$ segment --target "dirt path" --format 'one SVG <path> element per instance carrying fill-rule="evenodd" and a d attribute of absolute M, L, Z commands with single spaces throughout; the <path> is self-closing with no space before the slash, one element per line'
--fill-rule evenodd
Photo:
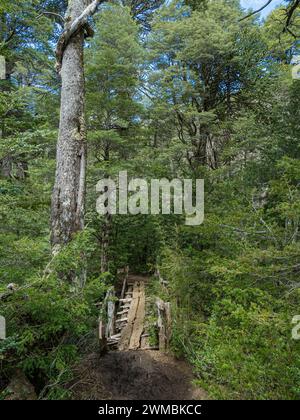
<path fill-rule="evenodd" d="M 120 300 L 121 304 L 119 315 L 119 320 L 116 325 L 125 322 L 124 327 L 120 327 L 121 331 L 117 347 L 119 351 L 109 351 L 106 355 L 101 357 L 96 353 L 88 356 L 82 361 L 75 372 L 77 379 L 70 386 L 76 399 L 87 400 L 192 400 L 207 399 L 207 394 L 202 390 L 192 385 L 193 377 L 191 368 L 185 362 L 177 360 L 171 356 L 154 350 L 142 350 L 143 346 L 141 340 L 144 329 L 145 307 L 145 285 L 149 279 L 141 276 L 129 276 L 127 288 L 124 298 Z"/>
<path fill-rule="evenodd" d="M 208 399 L 205 391 L 195 387 L 192 383 L 193 377 L 191 369 L 185 362 L 179 361 L 168 355 L 162 354 L 157 351 L 149 351 L 140 350 L 136 351 L 123 351 L 125 352 L 114 351 L 110 352 L 103 357 L 96 354 L 91 355 L 82 362 L 77 372 L 78 381 L 75 381 L 71 386 L 75 398 L 82 400 L 197 400 Z"/>

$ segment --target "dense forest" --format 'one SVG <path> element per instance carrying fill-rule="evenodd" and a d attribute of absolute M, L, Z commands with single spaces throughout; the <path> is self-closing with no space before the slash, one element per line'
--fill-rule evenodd
<path fill-rule="evenodd" d="M 172 331 L 168 352 L 192 366 L 195 383 L 207 393 L 208 399 L 300 399 L 300 337 L 296 322 L 300 320 L 300 237 L 300 101 L 299 51 L 300 1 L 285 0 L 264 17 L 243 8 L 239 0 L 153 0 L 145 2 L 134 0 L 98 1 L 0 0 L 0 54 L 6 61 L 6 71 L 0 87 L 0 314 L 6 321 L 6 339 L 0 340 L 0 400 L 9 398 L 9 383 L 17 375 L 30 382 L 38 399 L 74 399 L 72 383 L 78 366 L 87 355 L 98 350 L 99 305 L 111 287 L 119 285 L 118 274 L 126 266 L 132 274 L 146 275 L 151 278 L 147 293 L 171 303 Z M 117 180 L 120 171 L 127 171 L 128 179 L 203 179 L 205 184 L 205 212 L 203 224 L 188 227 L 184 214 L 99 214 L 96 207 L 98 182 L 103 179 Z M 156 329 L 153 323 L 151 333 L 155 342 Z"/>

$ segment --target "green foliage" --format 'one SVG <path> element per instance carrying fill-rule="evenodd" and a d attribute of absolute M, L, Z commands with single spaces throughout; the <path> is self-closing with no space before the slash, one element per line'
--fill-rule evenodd
<path fill-rule="evenodd" d="M 72 379 L 72 367 L 79 357 L 79 349 L 91 340 L 91 331 L 95 330 L 98 311 L 94 304 L 102 300 L 108 287 L 104 276 L 88 280 L 84 289 L 75 288 L 70 284 L 57 278 L 53 271 L 58 264 L 62 264 L 65 270 L 71 263 L 72 269 L 79 270 L 82 266 L 78 260 L 74 261 L 74 246 L 72 252 L 54 260 L 52 265 L 48 267 L 49 274 L 33 278 L 4 302 L 0 302 L 0 311 L 7 320 L 8 330 L 8 339 L 1 342 L 0 356 L 2 365 L 2 375 L 9 375 L 12 369 L 17 366 L 22 369 L 33 382 L 42 399 L 46 395 L 48 399 L 67 398 L 66 391 L 61 387 Z"/>
<path fill-rule="evenodd" d="M 137 121 L 141 107 L 136 99 L 140 69 L 140 64 L 143 59 L 143 51 L 138 41 L 138 27 L 132 20 L 129 9 L 124 7 L 108 5 L 99 16 L 96 21 L 97 33 L 91 44 L 90 52 L 87 57 L 87 103 L 91 145 L 98 160 L 109 160 L 112 153 L 126 154 L 130 145 L 129 137 L 135 136 Z"/>
<path fill-rule="evenodd" d="M 64 15 L 67 1 L 1 1 L 0 53 L 7 61 L 7 79 L 0 82 L 0 294 L 7 292 L 8 283 L 16 283 L 18 290 L 0 301 L 0 314 L 7 318 L 8 337 L 0 346 L 1 376 L 9 380 L 17 366 L 33 381 L 40 398 L 55 399 L 73 398 L 65 385 L 72 379 L 72 366 L 92 344 L 98 315 L 97 305 L 113 282 L 116 270 L 128 264 L 132 271 L 150 273 L 159 262 L 164 279 L 170 281 L 167 292 L 154 280 L 147 293 L 171 301 L 174 320 L 172 346 L 175 355 L 187 357 L 194 367 L 199 382 L 214 398 L 255 399 L 299 399 L 299 343 L 291 339 L 291 320 L 299 311 L 299 222 L 300 206 L 299 183 L 300 82 L 291 78 L 291 59 L 297 52 L 297 44 L 291 33 L 282 31 L 286 16 L 282 8 L 277 9 L 262 23 L 255 18 L 239 22 L 243 14 L 238 0 L 148 2 L 128 1 L 104 3 L 95 17 L 95 36 L 86 47 L 86 117 L 88 132 L 88 159 L 86 228 L 53 258 L 49 243 L 49 212 L 55 165 L 55 148 L 59 119 L 60 82 L 54 70 L 54 45 L 61 30 L 58 15 L 43 15 L 42 10 Z M 128 170 L 128 177 L 159 178 L 205 178 L 205 224 L 193 228 L 185 226 L 181 216 L 149 215 L 101 217 L 96 213 L 96 183 L 105 176 L 116 180 L 120 170 Z M 108 238 L 108 271 L 100 276 L 105 230 Z M 147 318 L 152 344 L 157 342 L 157 331 L 153 324 L 156 314 L 150 311 Z M 293 20 L 293 28 L 297 27 L 297 15 Z"/>
<path fill-rule="evenodd" d="M 300 369 L 299 350 L 299 344 L 291 339 L 290 319 L 291 313 L 288 307 L 282 308 L 282 302 L 273 301 L 270 295 L 258 289 L 244 289 L 226 288 L 223 293 L 223 297 L 217 300 L 208 323 L 204 325 L 200 325 L 195 333 L 193 347 L 195 353 L 191 356 L 201 383 L 209 383 L 209 389 L 215 398 L 254 399 L 299 399 L 299 390 L 296 385 L 299 380 Z M 275 310 L 281 306 L 281 311 Z"/>
<path fill-rule="evenodd" d="M 164 276 L 170 280 L 170 297 L 173 301 L 175 320 L 173 335 L 173 350 L 179 355 L 184 354 L 193 364 L 201 385 L 207 388 L 213 397 L 228 399 L 299 399 L 299 343 L 291 338 L 291 322 L 299 307 L 299 243 L 298 239 L 299 191 L 299 161 L 286 156 L 278 161 L 268 185 L 262 190 L 268 192 L 262 194 L 250 188 L 245 188 L 244 177 L 248 171 L 247 164 L 240 172 L 240 179 L 231 176 L 231 185 L 224 179 L 214 180 L 214 187 L 207 202 L 207 211 L 204 225 L 196 229 L 185 228 L 177 239 L 178 249 L 167 250 L 162 265 Z M 237 197 L 233 192 L 238 184 L 244 186 Z M 222 195 L 227 199 L 216 209 Z"/>

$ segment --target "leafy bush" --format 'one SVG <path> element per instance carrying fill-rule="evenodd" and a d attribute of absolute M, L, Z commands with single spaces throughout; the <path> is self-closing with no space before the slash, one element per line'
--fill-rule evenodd
<path fill-rule="evenodd" d="M 222 300 L 217 300 L 209 322 L 198 330 L 195 337 L 195 353 L 192 358 L 197 373 L 201 379 L 200 383 L 210 383 L 209 388 L 213 396 L 219 398 L 238 399 L 242 398 L 251 399 L 299 399 L 299 390 L 296 385 L 300 378 L 300 367 L 299 344 L 291 339 L 291 316 L 288 312 L 288 308 L 282 308 L 282 304 L 273 300 L 269 294 L 257 289 L 225 289 Z M 273 309 L 281 305 L 281 310 L 276 313 Z"/>
<path fill-rule="evenodd" d="M 81 346 L 86 344 L 96 330 L 96 324 L 98 313 L 95 303 L 101 301 L 107 289 L 109 277 L 105 275 L 95 278 L 88 279 L 84 288 L 77 287 L 73 284 L 61 279 L 70 267 L 78 274 L 84 267 L 82 255 L 82 247 L 84 247 L 86 258 L 91 250 L 88 233 L 84 232 L 78 237 L 52 261 L 44 275 L 34 277 L 12 294 L 5 299 L 0 301 L 0 313 L 6 318 L 8 330 L 7 334 L 8 338 L 0 343 L 0 357 L 2 364 L 2 374 L 9 377 L 16 367 L 20 367 L 33 382 L 41 398 L 64 398 L 69 397 L 61 386 L 72 378 L 72 366 L 80 355 Z"/>

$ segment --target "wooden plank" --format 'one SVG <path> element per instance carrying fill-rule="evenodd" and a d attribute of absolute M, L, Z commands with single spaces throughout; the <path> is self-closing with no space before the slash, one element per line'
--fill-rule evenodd
<path fill-rule="evenodd" d="M 128 307 L 128 309 L 118 312 L 117 311 L 117 315 L 123 315 L 128 313 L 129 309 Z"/>
<path fill-rule="evenodd" d="M 139 301 L 139 284 L 136 282 L 133 287 L 133 297 L 131 303 L 130 309 L 128 315 L 128 322 L 124 329 L 123 328 L 122 333 L 118 348 L 121 351 L 128 350 L 135 320 Z"/>
<path fill-rule="evenodd" d="M 125 322 L 128 321 L 128 318 L 123 318 L 121 319 L 117 319 L 116 322 L 117 323 Z"/>
<path fill-rule="evenodd" d="M 121 337 L 121 334 L 117 334 L 115 335 L 110 337 L 110 339 L 115 340 L 113 339 L 117 339 Z"/>
<path fill-rule="evenodd" d="M 133 330 L 130 341 L 129 346 L 129 350 L 136 350 L 140 347 L 141 341 L 141 336 L 144 330 L 145 307 L 145 291 L 144 282 L 140 282 L 139 287 L 138 305 L 136 315 L 134 322 Z"/>
<path fill-rule="evenodd" d="M 118 343 L 120 339 L 121 338 L 116 338 L 114 339 L 110 338 L 106 341 L 109 343 Z"/>
<path fill-rule="evenodd" d="M 136 280 L 133 287 L 133 295 L 130 309 L 128 315 L 128 322 L 124 329 L 123 329 L 121 338 L 118 346 L 119 350 L 135 350 L 141 347 L 141 336 L 143 332 L 144 328 L 145 306 L 145 289 L 143 280 Z"/>

